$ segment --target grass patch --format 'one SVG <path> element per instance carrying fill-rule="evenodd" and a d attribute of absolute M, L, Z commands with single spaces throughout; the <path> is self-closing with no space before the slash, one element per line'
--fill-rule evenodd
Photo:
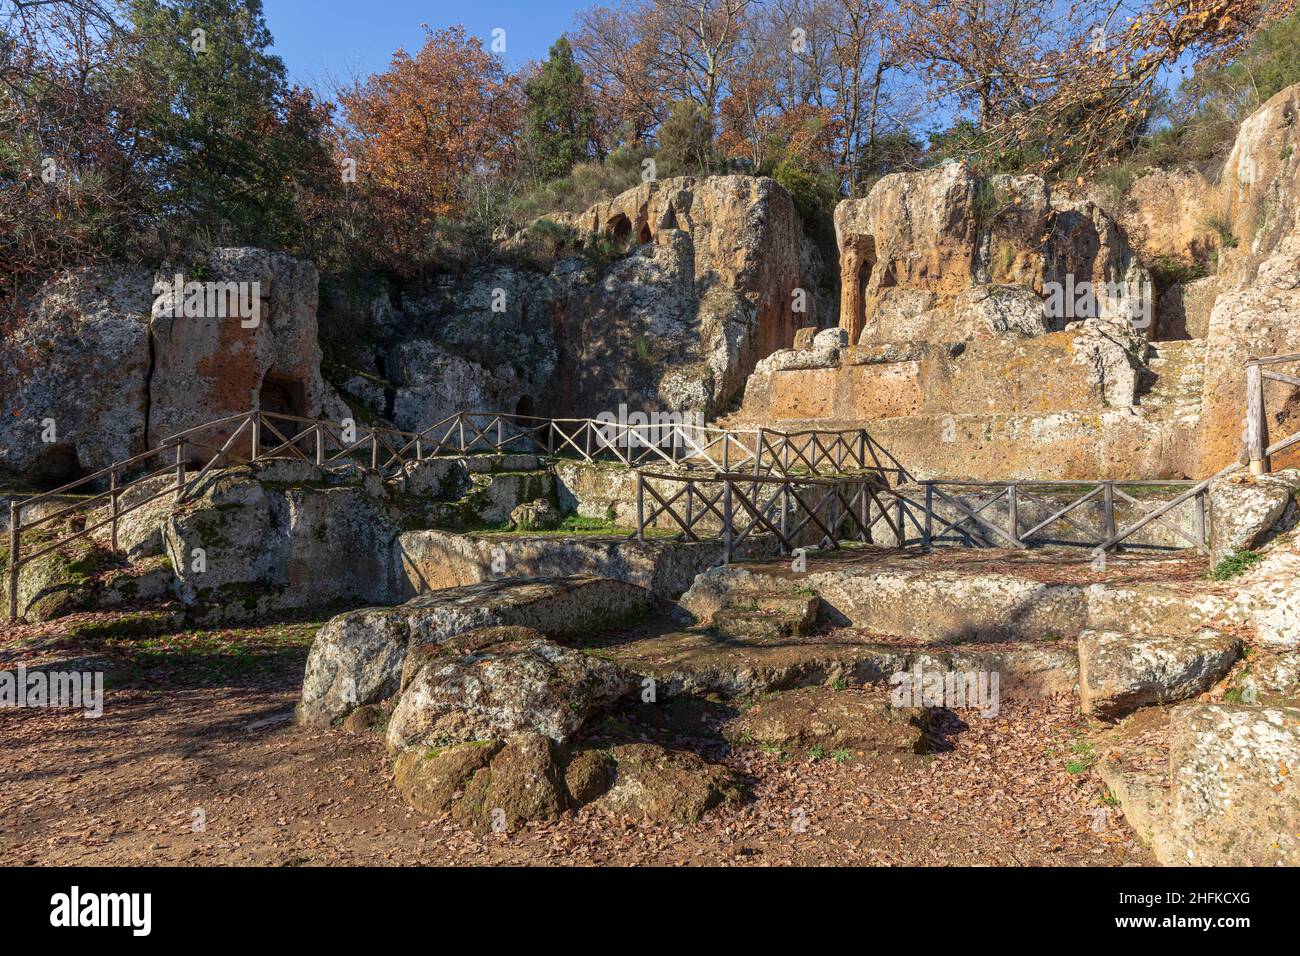
<path fill-rule="evenodd" d="M 1260 563 L 1264 558 L 1259 552 L 1244 548 L 1236 548 L 1231 554 L 1224 557 L 1211 572 L 1210 577 L 1217 581 L 1225 581 L 1236 577 Z"/>
<path fill-rule="evenodd" d="M 1066 766 L 1067 772 L 1073 775 L 1085 772 L 1091 768 L 1096 759 L 1093 744 L 1085 740 L 1078 740 L 1071 748 L 1072 752 L 1076 755 L 1076 759 L 1069 760 Z"/>

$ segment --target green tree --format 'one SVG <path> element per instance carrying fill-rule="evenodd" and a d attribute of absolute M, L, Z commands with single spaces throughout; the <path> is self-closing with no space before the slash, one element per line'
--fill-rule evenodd
<path fill-rule="evenodd" d="M 524 129 L 528 150 L 540 178 L 548 181 L 564 177 L 580 162 L 591 158 L 596 137 L 595 114 L 582 71 L 576 62 L 569 42 L 562 36 L 551 48 L 539 71 L 525 86 L 526 104 L 524 118 Z"/>
<path fill-rule="evenodd" d="M 328 147 L 323 136 L 329 113 L 287 83 L 282 60 L 268 52 L 272 41 L 259 0 L 130 0 L 129 15 L 138 51 L 130 69 L 139 71 L 152 92 L 152 107 L 144 116 L 140 133 L 147 166 L 158 193 L 159 214 L 175 228 L 204 231 L 214 240 L 292 247 L 302 232 L 301 198 L 309 176 L 318 176 L 328 163 Z"/>
<path fill-rule="evenodd" d="M 714 131 L 712 118 L 702 106 L 686 100 L 673 102 L 668 116 L 660 127 L 656 135 L 658 172 L 659 176 L 701 175 L 709 173 L 715 167 Z"/>

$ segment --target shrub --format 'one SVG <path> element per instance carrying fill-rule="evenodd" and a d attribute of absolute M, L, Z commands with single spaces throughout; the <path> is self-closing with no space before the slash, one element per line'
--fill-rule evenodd
<path fill-rule="evenodd" d="M 580 213 L 597 203 L 610 199 L 642 183 L 642 162 L 654 154 L 648 147 L 636 146 L 617 149 L 603 162 L 580 163 L 566 176 L 538 185 L 516 197 L 511 203 L 510 210 L 516 220 L 524 222 L 548 213 Z"/>
<path fill-rule="evenodd" d="M 1218 235 L 1221 248 L 1230 249 L 1235 248 L 1238 244 L 1238 240 L 1232 232 L 1230 224 L 1221 214 L 1215 213 L 1206 217 L 1204 221 L 1205 226 L 1213 231 Z"/>

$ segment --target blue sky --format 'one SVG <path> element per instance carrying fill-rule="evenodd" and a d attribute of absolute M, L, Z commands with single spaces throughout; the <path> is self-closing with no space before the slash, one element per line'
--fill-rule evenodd
<path fill-rule="evenodd" d="M 293 82 L 328 91 L 331 79 L 347 80 L 354 72 L 362 77 L 386 67 L 393 52 L 403 46 L 412 53 L 422 44 L 422 22 L 435 29 L 462 23 L 468 32 L 489 41 L 494 27 L 505 29 L 506 63 L 513 68 L 530 59 L 541 59 L 557 37 L 572 27 L 575 11 L 595 5 L 591 0 L 476 0 L 453 2 L 441 0 L 263 0 L 267 23 L 275 38 L 274 52 L 283 59 Z"/>

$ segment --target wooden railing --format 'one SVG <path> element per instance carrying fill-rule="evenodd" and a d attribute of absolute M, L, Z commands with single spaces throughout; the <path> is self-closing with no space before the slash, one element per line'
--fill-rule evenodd
<path fill-rule="evenodd" d="M 421 436 L 392 429 L 357 426 L 354 431 L 340 424 L 256 410 L 223 418 L 174 434 L 154 448 L 49 491 L 10 502 L 7 581 L 8 619 L 17 619 L 20 568 L 76 540 L 107 529 L 109 550 L 118 551 L 118 526 L 125 516 L 164 497 L 180 504 L 215 467 L 273 459 L 301 460 L 323 465 L 349 461 L 388 475 L 421 456 Z M 40 505 L 52 505 L 57 509 L 37 516 L 32 513 Z"/>
<path fill-rule="evenodd" d="M 162 498 L 183 502 L 214 469 L 232 464 L 289 459 L 326 467 L 350 462 L 387 478 L 400 477 L 409 464 L 438 456 L 520 452 L 618 462 L 630 468 L 649 462 L 716 471 L 742 467 L 758 475 L 774 468 L 783 472 L 870 471 L 885 480 L 906 481 L 907 471 L 863 431 L 782 433 L 759 429 L 738 432 L 686 425 L 627 425 L 591 419 L 547 419 L 491 413 L 459 413 L 418 432 L 321 420 L 256 410 L 219 419 L 173 435 L 154 448 L 48 492 L 9 502 L 8 620 L 17 619 L 19 575 L 22 567 L 78 539 L 106 530 L 110 551 L 118 551 L 118 527 L 122 517 Z M 54 504 L 56 511 L 35 516 L 37 506 Z"/>
<path fill-rule="evenodd" d="M 753 537 L 769 534 L 782 554 L 800 547 L 836 548 L 841 541 L 876 542 L 878 529 L 889 534 L 879 536 L 894 548 L 918 545 L 926 550 L 937 544 L 1023 549 L 1047 545 L 1098 547 L 1117 534 L 1116 502 L 1143 512 L 1144 521 L 1163 520 L 1164 527 L 1196 549 L 1208 554 L 1207 497 L 1204 489 L 1192 497 L 1180 492 L 1174 500 L 1194 502 L 1191 529 L 1178 524 L 1166 503 L 1153 507 L 1129 492 L 1190 489 L 1192 482 L 984 482 L 922 481 L 913 485 L 891 486 L 876 473 L 829 478 L 728 473 L 701 476 L 641 471 L 637 472 L 637 538 L 654 529 L 676 531 L 679 540 L 722 540 L 724 562 L 733 560 L 738 545 Z M 1065 505 L 1043 499 L 1054 490 L 1071 492 Z M 1096 512 L 1102 526 L 1092 526 L 1080 512 Z M 1035 520 L 1026 517 L 1032 504 L 1047 512 Z M 1051 529 L 1068 529 L 1072 534 L 1062 537 Z"/>
<path fill-rule="evenodd" d="M 1269 446 L 1265 385 L 1268 380 L 1300 387 L 1300 377 L 1284 374 L 1275 370 L 1276 366 L 1300 363 L 1300 353 L 1248 360 L 1246 364 L 1246 427 L 1243 437 L 1243 449 L 1240 459 L 1190 487 L 1181 495 L 1145 516 L 1099 545 L 1098 551 L 1110 550 L 1184 503 L 1205 494 L 1214 481 L 1248 468 L 1252 475 L 1267 474 L 1271 467 L 1271 457 L 1300 444 L 1300 431 Z"/>
<path fill-rule="evenodd" d="M 954 540 L 968 546 L 1036 547 L 1045 545 L 1099 547 L 1121 535 L 1117 516 L 1123 506 L 1140 513 L 1144 528 L 1157 522 L 1175 538 L 1204 553 L 1209 554 L 1208 494 L 1205 488 L 1185 496 L 1198 484 L 1191 481 L 1156 480 L 1128 482 L 1103 480 L 1095 481 L 1015 481 L 1002 483 L 947 481 L 925 481 L 919 483 L 924 499 L 919 509 L 926 523 L 920 530 L 920 543 L 928 547 L 933 541 Z M 1191 516 L 1190 528 L 1176 519 L 1174 502 L 1188 503 Z M 1173 493 L 1173 501 L 1151 504 L 1152 491 Z M 1037 505 L 1038 518 L 1029 517 Z M 1125 528 L 1124 539 L 1133 536 Z M 1056 501 L 1045 498 L 1055 493 Z M 1070 499 L 1061 504 L 1062 494 Z"/>
<path fill-rule="evenodd" d="M 485 412 L 460 412 L 423 430 L 420 434 L 433 454 L 502 453 L 521 452 L 553 456 L 572 456 L 587 461 L 612 461 L 628 467 L 663 466 L 706 469 L 712 472 L 741 472 L 819 475 L 871 471 L 895 483 L 911 479 L 904 467 L 863 429 L 785 432 L 762 428 L 729 430 L 672 421 L 658 424 L 630 424 L 586 418 L 558 419 Z"/>
<path fill-rule="evenodd" d="M 731 563 L 739 547 L 752 537 L 772 535 L 783 554 L 802 547 L 836 548 L 842 540 L 872 541 L 872 526 L 882 519 L 897 531 L 880 498 L 890 490 L 881 477 L 874 474 L 828 478 L 723 473 L 710 475 L 670 474 L 637 471 L 637 538 L 644 540 L 648 529 L 676 529 L 680 540 L 722 539 L 724 562 Z M 876 504 L 874 519 L 871 504 Z"/>

